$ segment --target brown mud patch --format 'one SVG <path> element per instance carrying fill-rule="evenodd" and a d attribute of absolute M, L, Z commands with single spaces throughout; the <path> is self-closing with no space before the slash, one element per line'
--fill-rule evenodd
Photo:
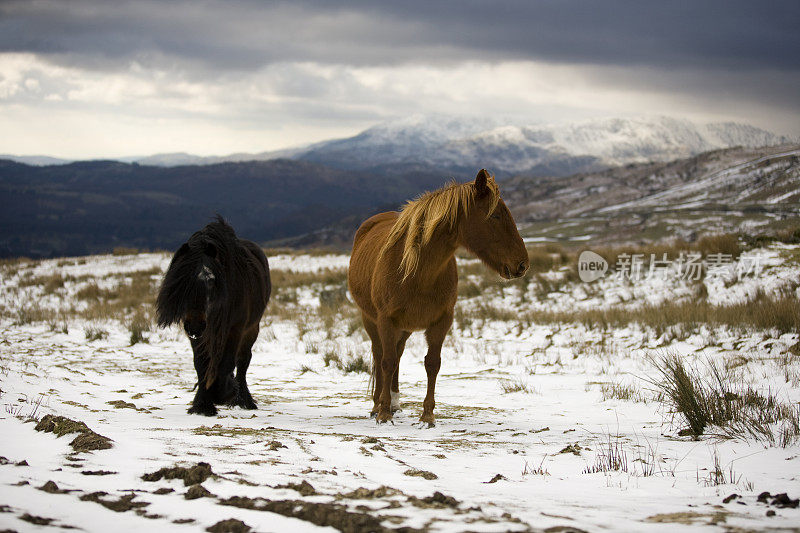
<path fill-rule="evenodd" d="M 290 483 L 282 485 L 278 485 L 273 488 L 279 489 L 283 488 L 295 490 L 303 496 L 310 496 L 318 494 L 315 488 L 314 488 L 308 481 L 304 480 L 300 483 Z"/>
<path fill-rule="evenodd" d="M 645 521 L 655 523 L 675 523 L 688 525 L 692 525 L 698 522 L 702 522 L 711 525 L 717 525 L 725 522 L 730 513 L 724 511 L 720 511 L 708 513 L 703 513 L 691 511 L 684 512 L 664 513 L 654 515 L 646 518 Z"/>
<path fill-rule="evenodd" d="M 206 531 L 213 533 L 248 533 L 253 529 L 242 521 L 235 519 L 226 519 L 218 522 L 212 526 L 206 528 Z"/>
<path fill-rule="evenodd" d="M 73 491 L 71 490 L 60 489 L 54 481 L 50 480 L 46 483 L 37 489 L 51 494 L 63 494 L 68 493 Z"/>
<path fill-rule="evenodd" d="M 415 469 L 411 468 L 403 472 L 405 476 L 416 477 L 421 477 L 427 480 L 432 480 L 439 479 L 437 475 L 431 472 L 423 470 Z"/>
<path fill-rule="evenodd" d="M 158 481 L 162 479 L 170 480 L 175 479 L 180 479 L 184 481 L 185 486 L 190 486 L 200 484 L 210 477 L 218 477 L 213 472 L 210 465 L 204 462 L 200 462 L 193 466 L 188 468 L 178 466 L 162 468 L 155 472 L 144 474 L 140 479 L 150 482 Z"/>
<path fill-rule="evenodd" d="M 47 526 L 56 519 L 42 517 L 26 513 L 18 517 L 22 520 L 30 523 L 36 525 Z"/>
<path fill-rule="evenodd" d="M 125 512 L 134 509 L 142 508 L 150 505 L 150 502 L 134 502 L 133 499 L 137 496 L 132 493 L 122 496 L 116 500 L 107 499 L 108 493 L 102 491 L 98 491 L 80 496 L 80 501 L 89 501 L 97 503 L 110 510 L 117 512 Z"/>
<path fill-rule="evenodd" d="M 78 433 L 78 435 L 70 442 L 70 446 L 77 452 L 86 452 L 113 448 L 112 440 L 95 432 L 89 428 L 85 423 L 60 416 L 52 415 L 45 415 L 37 424 L 34 429 L 38 431 L 55 433 L 58 437 L 69 434 Z"/>
<path fill-rule="evenodd" d="M 380 517 L 371 512 L 349 511 L 345 505 L 334 503 L 315 503 L 298 500 L 288 500 L 274 501 L 261 498 L 254 498 L 235 496 L 227 499 L 220 500 L 219 504 L 254 510 L 270 512 L 312 523 L 324 527 L 332 527 L 344 533 L 356 533 L 364 531 L 385 532 L 393 530 L 383 526 L 382 522 L 389 517 Z M 420 531 L 416 529 L 406 527 L 402 530 L 409 533 Z"/>
<path fill-rule="evenodd" d="M 184 499 L 191 500 L 207 497 L 213 497 L 214 495 L 204 487 L 200 484 L 195 484 L 190 487 L 184 495 Z"/>

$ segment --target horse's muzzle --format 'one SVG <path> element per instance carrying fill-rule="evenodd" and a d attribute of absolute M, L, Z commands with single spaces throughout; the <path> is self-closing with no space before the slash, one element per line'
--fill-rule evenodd
<path fill-rule="evenodd" d="M 521 277 L 527 272 L 529 264 L 527 260 L 523 260 L 514 266 L 504 265 L 503 270 L 503 276 L 507 279 L 512 279 Z"/>

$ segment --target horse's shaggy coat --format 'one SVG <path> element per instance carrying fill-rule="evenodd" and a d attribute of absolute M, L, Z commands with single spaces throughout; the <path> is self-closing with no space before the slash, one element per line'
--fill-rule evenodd
<path fill-rule="evenodd" d="M 251 358 L 251 348 L 257 338 L 260 321 L 270 296 L 271 288 L 267 258 L 257 245 L 249 241 L 237 238 L 232 227 L 219 216 L 215 220 L 193 235 L 174 254 L 161 286 L 156 302 L 157 322 L 160 327 L 182 322 L 194 353 L 194 363 L 197 374 L 197 392 L 189 412 L 210 415 L 217 414 L 215 404 L 227 403 L 249 409 L 257 408 L 246 383 L 246 374 Z M 236 367 L 235 380 L 232 374 Z"/>
<path fill-rule="evenodd" d="M 462 245 L 506 279 L 522 276 L 528 269 L 528 254 L 511 215 L 501 198 L 496 182 L 485 170 L 481 170 L 473 183 L 451 184 L 408 203 L 401 212 L 381 213 L 366 220 L 356 232 L 348 275 L 350 292 L 361 311 L 364 325 L 373 343 L 373 412 L 379 423 L 391 420 L 393 410 L 399 407 L 398 367 L 407 339 L 412 331 L 424 331 L 429 349 L 424 361 L 429 383 L 420 421 L 425 425 L 434 425 L 434 388 L 439 368 L 442 343 L 452 323 L 458 282 L 454 253 Z"/>

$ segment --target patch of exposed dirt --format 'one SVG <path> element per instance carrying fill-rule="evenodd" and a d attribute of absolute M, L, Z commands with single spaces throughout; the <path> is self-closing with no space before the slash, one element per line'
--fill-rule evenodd
<path fill-rule="evenodd" d="M 676 523 L 688 525 L 692 525 L 698 522 L 703 522 L 709 525 L 716 525 L 726 522 L 727 517 L 730 513 L 722 511 L 707 513 L 703 513 L 692 511 L 684 511 L 686 512 L 665 513 L 657 514 L 646 518 L 645 522 L 662 523 Z"/>
<path fill-rule="evenodd" d="M 91 501 L 99 504 L 110 510 L 117 512 L 125 512 L 134 509 L 142 508 L 150 505 L 150 502 L 134 502 L 133 499 L 137 496 L 133 493 L 122 496 L 116 500 L 110 500 L 105 498 L 109 494 L 103 491 L 99 491 L 83 495 L 80 498 L 81 501 Z"/>
<path fill-rule="evenodd" d="M 37 424 L 34 429 L 37 431 L 50 432 L 55 434 L 59 437 L 73 433 L 78 433 L 78 436 L 69 445 L 77 452 L 87 452 L 97 450 L 109 449 L 113 447 L 112 440 L 93 431 L 83 422 L 72 420 L 65 417 L 53 415 L 45 415 Z"/>
<path fill-rule="evenodd" d="M 408 496 L 408 501 L 413 505 L 417 507 L 428 508 L 458 508 L 460 502 L 454 498 L 446 495 L 436 490 L 432 495 L 421 499 L 413 496 Z"/>
<path fill-rule="evenodd" d="M 247 533 L 253 529 L 241 521 L 236 519 L 229 519 L 220 521 L 205 530 L 211 533 Z"/>
<path fill-rule="evenodd" d="M 786 493 L 782 493 L 773 495 L 765 491 L 758 495 L 757 501 L 761 503 L 766 503 L 781 508 L 798 508 L 800 505 L 800 499 L 791 499 Z"/>
<path fill-rule="evenodd" d="M 368 499 L 385 498 L 403 493 L 401 491 L 385 486 L 381 486 L 375 489 L 369 489 L 362 487 L 360 487 L 352 491 L 345 493 L 340 493 L 333 496 L 339 499 Z"/>
<path fill-rule="evenodd" d="M 579 444 L 575 443 L 574 444 L 570 444 L 565 447 L 558 452 L 558 454 L 572 453 L 574 455 L 581 456 L 581 450 L 587 449 L 582 447 Z"/>
<path fill-rule="evenodd" d="M 29 513 L 25 513 L 19 517 L 19 519 L 36 525 L 47 526 L 56 519 L 42 517 L 28 514 Z"/>
<path fill-rule="evenodd" d="M 81 472 L 82 475 L 91 476 L 101 476 L 117 474 L 118 472 L 113 471 L 99 470 L 93 471 L 87 470 Z"/>
<path fill-rule="evenodd" d="M 288 500 L 274 501 L 261 498 L 254 498 L 236 496 L 219 501 L 220 504 L 261 511 L 271 512 L 306 521 L 322 527 L 330 526 L 344 533 L 356 533 L 364 531 L 384 532 L 392 530 L 383 526 L 382 522 L 387 518 L 377 516 L 372 512 L 349 511 L 346 506 L 335 503 L 315 503 L 298 500 Z M 403 528 L 404 532 L 411 533 L 421 531 L 411 528 Z"/>
<path fill-rule="evenodd" d="M 423 470 L 415 469 L 412 468 L 404 471 L 404 475 L 414 477 L 421 477 L 427 480 L 433 480 L 438 479 L 437 475 L 431 472 Z"/>
<path fill-rule="evenodd" d="M 90 451 L 108 449 L 113 447 L 111 439 L 91 431 L 89 432 L 80 434 L 69 444 L 77 452 L 86 452 Z"/>
<path fill-rule="evenodd" d="M 37 424 L 34 429 L 37 431 L 50 432 L 54 433 L 59 437 L 71 433 L 82 433 L 91 431 L 85 423 L 69 419 L 65 417 L 53 415 L 45 415 Z"/>
<path fill-rule="evenodd" d="M 145 474 L 141 477 L 142 480 L 151 482 L 163 479 L 169 480 L 174 479 L 183 479 L 185 486 L 189 486 L 202 483 L 211 476 L 216 477 L 208 463 L 200 462 L 193 466 L 188 468 L 179 466 L 161 468 L 156 472 Z"/>
<path fill-rule="evenodd" d="M 52 494 L 63 494 L 68 493 L 73 491 L 61 489 L 57 485 L 54 481 L 50 480 L 40 487 L 36 487 L 40 490 Z"/>
<path fill-rule="evenodd" d="M 190 500 L 197 499 L 205 497 L 213 497 L 214 495 L 204 487 L 200 484 L 195 484 L 190 487 L 187 491 L 184 496 L 185 499 Z"/>
<path fill-rule="evenodd" d="M 114 400 L 106 402 L 106 404 L 110 405 L 118 409 L 129 408 L 127 409 L 139 410 L 136 405 L 130 402 L 127 402 L 123 400 Z"/>
<path fill-rule="evenodd" d="M 303 496 L 310 496 L 315 495 L 318 493 L 308 481 L 304 480 L 300 483 L 291 483 L 280 485 L 275 486 L 275 488 L 286 488 L 295 490 Z"/>

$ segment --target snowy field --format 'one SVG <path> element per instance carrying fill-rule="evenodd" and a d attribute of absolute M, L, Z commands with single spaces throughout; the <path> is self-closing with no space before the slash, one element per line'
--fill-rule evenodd
<path fill-rule="evenodd" d="M 164 253 L 3 263 L 0 272 L 0 530 L 41 531 L 75 528 L 87 531 L 206 531 L 309 531 L 327 527 L 329 531 L 733 531 L 800 531 L 800 509 L 790 500 L 800 497 L 800 441 L 792 425 L 800 400 L 799 332 L 790 328 L 704 323 L 652 325 L 652 319 L 590 322 L 590 312 L 657 313 L 664 302 L 730 306 L 778 293 L 798 299 L 798 247 L 777 244 L 745 253 L 760 255 L 762 270 L 739 279 L 721 276 L 694 283 L 674 277 L 633 281 L 608 277 L 588 285 L 555 270 L 529 276 L 522 282 L 503 284 L 475 261 L 461 261 L 461 290 L 454 326 L 445 343 L 436 391 L 437 426 L 429 430 L 415 427 L 425 392 L 424 337 L 412 335 L 401 363 L 401 408 L 392 425 L 377 426 L 369 417 L 368 374 L 370 347 L 345 288 L 346 255 L 283 255 L 270 258 L 275 288 L 247 376 L 258 411 L 221 407 L 218 418 L 187 415 L 195 377 L 188 340 L 179 329 L 154 330 L 150 305 L 169 257 Z M 760 434 L 709 426 L 698 439 L 686 433 L 687 422 L 664 395 L 658 364 L 673 355 L 702 376 L 722 368 L 736 390 L 747 387 L 785 406 L 786 420 L 766 422 Z M 63 436 L 34 429 L 73 429 L 68 421 L 45 416 L 55 415 L 86 424 Z"/>

